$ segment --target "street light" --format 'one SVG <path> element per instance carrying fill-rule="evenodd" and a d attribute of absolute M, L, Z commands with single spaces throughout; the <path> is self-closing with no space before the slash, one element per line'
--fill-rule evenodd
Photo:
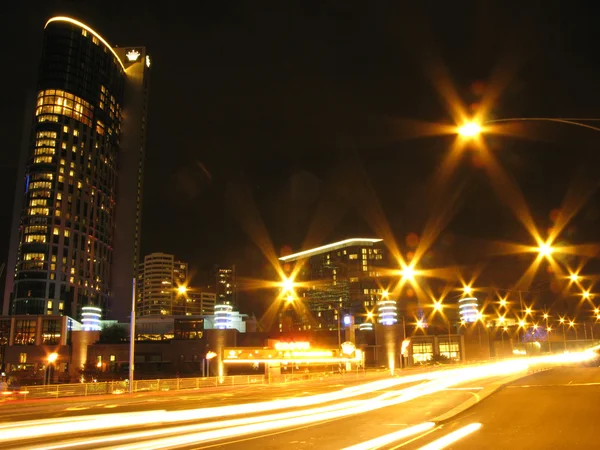
<path fill-rule="evenodd" d="M 482 133 L 483 129 L 478 123 L 474 122 L 468 122 L 458 128 L 458 134 L 463 137 L 467 138 L 471 138 L 476 136 Z"/>
<path fill-rule="evenodd" d="M 52 374 L 54 366 L 53 366 L 56 361 L 58 357 L 58 355 L 55 351 L 47 356 L 47 360 L 48 364 L 46 368 L 45 378 L 46 382 L 45 384 L 50 384 Z"/>
<path fill-rule="evenodd" d="M 177 289 L 179 295 L 185 295 L 187 293 L 188 289 L 186 286 L 182 285 L 179 285 Z"/>
<path fill-rule="evenodd" d="M 540 117 L 536 118 L 505 118 L 482 121 L 473 121 L 467 122 L 456 128 L 456 133 L 463 138 L 473 138 L 477 137 L 485 132 L 486 125 L 490 125 L 495 123 L 510 122 L 548 122 L 559 123 L 581 127 L 600 132 L 600 128 L 590 125 L 584 122 L 596 121 L 600 121 L 598 118 L 549 118 Z"/>
<path fill-rule="evenodd" d="M 217 356 L 217 353 L 216 353 L 212 351 L 208 351 L 206 354 L 205 358 L 207 362 L 206 376 L 209 377 L 210 377 L 210 369 L 209 371 L 210 364 L 210 360 Z"/>

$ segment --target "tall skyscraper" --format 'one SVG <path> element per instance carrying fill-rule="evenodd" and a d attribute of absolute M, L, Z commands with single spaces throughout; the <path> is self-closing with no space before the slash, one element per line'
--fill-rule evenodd
<path fill-rule="evenodd" d="M 96 32 L 86 25 L 68 17 L 53 17 L 46 23 L 36 96 L 26 125 L 28 129 L 21 147 L 21 164 L 18 175 L 4 299 L 3 314 L 64 314 L 80 319 L 82 306 L 99 306 L 107 318 L 124 320 L 130 314 L 132 281 L 137 271 L 141 218 L 141 206 L 150 60 L 144 47 L 113 48 Z"/>
<path fill-rule="evenodd" d="M 136 311 L 138 316 L 159 315 L 186 315 L 186 308 L 187 292 L 179 292 L 178 287 L 186 287 L 188 276 L 188 264 L 174 259 L 174 255 L 161 253 L 152 253 L 144 257 L 144 263 L 140 264 L 138 274 Z"/>

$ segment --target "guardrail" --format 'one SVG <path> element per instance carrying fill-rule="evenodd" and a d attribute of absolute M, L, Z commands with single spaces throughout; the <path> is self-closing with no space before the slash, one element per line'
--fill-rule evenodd
<path fill-rule="evenodd" d="M 167 379 L 135 380 L 133 386 L 133 393 L 152 392 L 160 392 L 186 390 L 198 390 L 208 388 L 290 383 L 312 381 L 324 381 L 341 377 L 338 373 L 300 373 L 293 374 L 271 375 L 244 375 L 196 378 L 175 378 Z M 82 396 L 113 395 L 129 393 L 129 381 L 124 381 L 66 384 L 53 384 L 41 386 L 25 386 L 18 390 L 11 390 L 0 392 L 0 400 L 51 399 Z M 342 374 L 345 379 L 365 378 L 371 375 L 377 376 L 383 373 L 378 371 L 353 371 Z"/>

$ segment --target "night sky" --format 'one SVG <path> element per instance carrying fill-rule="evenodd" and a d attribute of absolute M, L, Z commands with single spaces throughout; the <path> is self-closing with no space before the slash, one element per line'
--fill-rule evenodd
<path fill-rule="evenodd" d="M 385 219 L 402 247 L 408 232 L 421 233 L 436 204 L 447 204 L 453 214 L 433 248 L 434 264 L 463 266 L 468 273 L 489 259 L 479 251 L 490 239 L 532 243 L 510 209 L 497 196 L 474 154 L 465 154 L 448 188 L 433 196 L 428 188 L 454 137 L 413 138 L 412 121 L 452 123 L 451 111 L 437 89 L 446 79 L 466 105 L 473 108 L 494 90 L 499 92 L 490 117 L 599 117 L 600 88 L 598 7 L 591 2 L 506 1 L 412 2 L 362 2 L 332 1 L 308 2 L 189 2 L 187 7 L 178 2 L 88 1 L 12 2 L 2 7 L 3 81 L 0 96 L 0 128 L 3 139 L 0 173 L 0 261 L 6 261 L 16 168 L 26 92 L 35 87 L 44 23 L 50 16 L 68 14 L 90 25 L 114 46 L 145 45 L 153 58 L 143 213 L 142 254 L 155 251 L 173 253 L 197 270 L 216 264 L 237 263 L 241 275 L 260 276 L 266 263 L 255 243 L 264 243 L 261 221 L 277 252 L 286 245 L 296 250 L 306 244 L 319 244 L 357 235 L 376 236 L 378 224 Z M 524 124 L 528 138 L 494 137 L 487 141 L 503 168 L 517 181 L 542 231 L 550 225 L 550 211 L 559 207 L 569 187 L 593 190 L 598 181 L 600 135 L 590 131 L 550 124 Z M 573 243 L 600 241 L 599 197 L 594 192 L 564 234 Z M 510 284 L 519 276 L 503 259 L 485 265 L 487 283 Z"/>

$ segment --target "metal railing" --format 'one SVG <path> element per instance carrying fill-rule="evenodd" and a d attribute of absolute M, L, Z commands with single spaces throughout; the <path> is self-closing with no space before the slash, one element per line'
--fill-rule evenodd
<path fill-rule="evenodd" d="M 133 393 L 164 392 L 186 390 L 196 390 L 212 388 L 256 385 L 277 384 L 287 384 L 296 382 L 317 381 L 329 381 L 333 379 L 340 379 L 340 374 L 331 372 L 317 373 L 304 373 L 300 372 L 292 374 L 272 375 L 242 375 L 215 377 L 193 378 L 181 378 L 138 380 L 134 380 Z M 18 390 L 10 390 L 0 393 L 0 401 L 32 399 L 51 399 L 83 396 L 112 395 L 125 394 L 129 393 L 129 385 L 128 380 L 120 381 L 67 384 L 52 384 L 40 386 L 24 386 Z M 347 380 L 365 378 L 372 376 L 379 376 L 383 373 L 379 371 L 350 371 L 341 375 Z"/>
<path fill-rule="evenodd" d="M 67 384 L 52 384 L 41 386 L 25 386 L 18 390 L 3 392 L 1 399 L 39 399 L 118 394 L 124 394 L 129 392 L 129 381 L 119 381 Z M 134 381 L 133 393 L 150 392 L 162 392 L 184 390 L 196 390 L 206 388 L 224 387 L 265 384 L 267 380 L 264 375 L 240 375 L 236 376 L 230 376 L 203 378 L 183 378 L 140 380 Z"/>

